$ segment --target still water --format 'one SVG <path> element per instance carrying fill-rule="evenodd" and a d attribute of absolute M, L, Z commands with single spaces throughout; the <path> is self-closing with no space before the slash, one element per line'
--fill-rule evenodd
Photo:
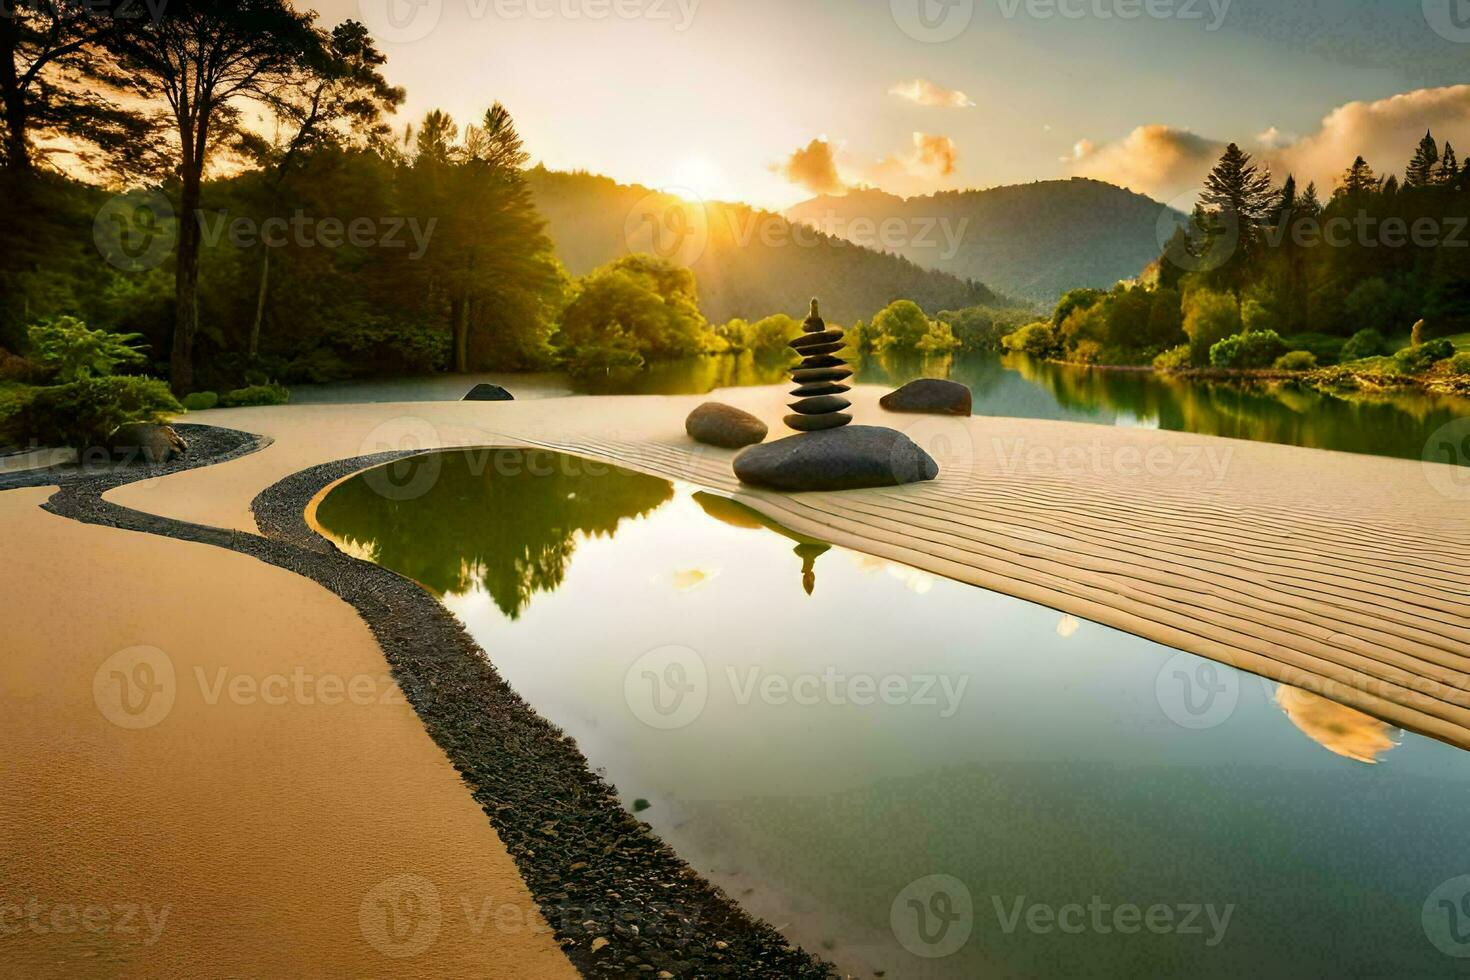
<path fill-rule="evenodd" d="M 948 377 L 971 387 L 976 415 L 1075 421 L 1116 426 L 1156 428 L 1325 449 L 1419 459 L 1437 430 L 1458 419 L 1470 418 L 1470 399 L 1405 392 L 1383 395 L 1330 395 L 1282 383 L 1249 386 L 1182 381 L 1144 371 L 1105 371 L 1038 361 L 1022 356 L 969 355 L 939 358 L 868 356 L 855 363 L 857 383 L 894 387 L 919 377 Z M 456 400 L 476 382 L 488 379 L 505 386 L 522 399 L 570 394 L 702 394 L 718 388 L 782 384 L 790 365 L 784 360 L 765 360 L 746 355 L 696 358 L 652 365 L 645 369 L 585 377 L 548 374 L 526 375 L 453 376 L 293 388 L 295 402 Z M 1433 455 L 1438 461 L 1470 465 L 1470 454 L 1453 449 L 1447 456 Z"/>
<path fill-rule="evenodd" d="M 412 578 L 434 592 L 474 635 L 503 677 L 543 715 L 566 730 L 620 793 L 688 861 L 754 913 L 855 975 L 901 977 L 1037 976 L 1446 975 L 1470 961 L 1449 959 L 1434 942 L 1470 953 L 1461 875 L 1470 874 L 1470 766 L 1458 749 L 1401 731 L 1335 703 L 1042 607 L 795 535 L 731 501 L 687 486 L 554 453 L 444 452 L 432 490 L 413 501 L 385 500 L 363 475 L 344 482 L 322 499 L 315 518 L 343 549 Z"/>

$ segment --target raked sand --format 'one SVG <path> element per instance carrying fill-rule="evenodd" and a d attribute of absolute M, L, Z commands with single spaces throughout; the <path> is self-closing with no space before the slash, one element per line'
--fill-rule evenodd
<path fill-rule="evenodd" d="M 4 938 L 7 961 L 31 974 L 385 974 L 410 967 L 439 975 L 552 976 L 571 974 L 492 828 L 406 703 L 334 706 L 208 696 L 221 674 L 384 677 L 388 668 L 369 631 L 347 606 L 313 583 L 222 549 L 70 522 L 39 510 L 47 489 L 0 493 L 8 602 L 0 730 L 6 793 L 0 794 L 1 902 L 31 898 L 55 906 L 170 909 L 158 943 L 77 929 Z M 681 422 L 704 397 L 579 397 L 513 402 L 293 406 L 198 413 L 188 420 L 243 429 L 275 439 L 268 449 L 227 463 L 122 487 L 108 500 L 171 518 L 255 532 L 249 503 L 267 485 L 321 462 L 406 447 L 525 445 L 563 449 L 732 494 L 795 531 L 1044 604 L 1325 695 L 1396 724 L 1470 748 L 1470 506 L 1453 496 L 1452 470 L 1403 461 L 1162 432 L 1012 419 L 892 416 L 876 408 L 877 389 L 858 388 L 854 398 L 858 422 L 904 428 L 941 461 L 937 482 L 896 489 L 791 496 L 740 489 L 729 472 L 732 453 L 693 445 Z M 178 699 L 165 721 L 138 732 L 113 725 L 96 706 L 92 682 L 108 655 L 140 644 L 165 649 L 179 670 Z M 406 874 L 431 880 L 442 899 L 441 926 L 429 951 L 407 962 L 385 957 L 361 916 L 381 883 Z M 765 388 L 724 391 L 712 396 L 761 414 L 779 437 L 783 392 Z M 497 909 L 504 927 L 465 914 Z"/>

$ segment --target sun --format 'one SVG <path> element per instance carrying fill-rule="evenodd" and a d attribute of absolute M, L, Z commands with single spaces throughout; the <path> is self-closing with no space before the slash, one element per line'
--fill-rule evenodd
<path fill-rule="evenodd" d="M 709 201 L 728 197 L 728 185 L 724 172 L 709 157 L 701 153 L 689 153 L 677 159 L 661 189 L 689 200 Z"/>

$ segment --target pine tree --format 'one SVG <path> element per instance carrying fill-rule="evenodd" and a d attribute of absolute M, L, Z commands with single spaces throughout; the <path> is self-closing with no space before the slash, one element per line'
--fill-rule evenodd
<path fill-rule="evenodd" d="M 1434 183 L 1441 186 L 1453 186 L 1459 181 L 1460 169 L 1456 153 L 1451 143 L 1446 142 L 1439 165 L 1435 172 Z"/>
<path fill-rule="evenodd" d="M 1427 132 L 1418 147 L 1406 173 L 1405 186 L 1415 188 L 1429 186 L 1433 181 L 1436 167 L 1440 162 L 1438 145 L 1431 132 Z"/>
<path fill-rule="evenodd" d="M 1400 186 L 1396 175 L 1389 175 L 1382 183 L 1380 190 L 1386 196 L 1390 197 L 1395 195 L 1400 191 Z"/>
<path fill-rule="evenodd" d="M 1358 156 L 1348 170 L 1344 173 L 1337 194 L 1348 197 L 1353 197 L 1376 190 L 1378 185 L 1378 179 L 1375 173 L 1362 156 Z"/>
<path fill-rule="evenodd" d="M 1310 182 L 1305 193 L 1301 198 L 1298 207 L 1302 215 L 1314 218 L 1320 216 L 1323 210 L 1315 182 Z"/>

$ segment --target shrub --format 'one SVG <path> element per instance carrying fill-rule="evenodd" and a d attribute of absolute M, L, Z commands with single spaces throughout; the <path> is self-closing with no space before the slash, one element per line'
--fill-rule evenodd
<path fill-rule="evenodd" d="M 187 395 L 183 400 L 183 407 L 188 411 L 202 411 L 215 408 L 221 400 L 216 392 L 197 392 Z"/>
<path fill-rule="evenodd" d="M 1449 361 L 1448 369 L 1450 374 L 1461 376 L 1470 376 L 1470 351 L 1456 353 Z"/>
<path fill-rule="evenodd" d="M 1221 340 L 1210 348 L 1209 359 L 1212 366 L 1224 368 L 1243 369 L 1263 368 L 1269 366 L 1286 351 L 1286 345 L 1274 330 L 1239 333 Z"/>
<path fill-rule="evenodd" d="M 1002 339 L 1007 350 L 1042 357 L 1049 356 L 1058 349 L 1058 337 L 1051 325 L 1043 321 L 1039 321 L 1027 325 Z"/>
<path fill-rule="evenodd" d="M 1211 349 L 1217 342 L 1241 332 L 1241 320 L 1235 299 L 1228 294 L 1215 292 L 1201 288 L 1191 292 L 1185 297 L 1184 314 L 1184 330 L 1190 340 L 1193 363 L 1200 365 L 1211 363 L 1210 357 Z"/>
<path fill-rule="evenodd" d="M 87 379 L 57 386 L 37 389 L 15 418 L 15 425 L 24 439 L 33 439 L 41 445 L 84 449 L 103 444 L 119 426 L 129 422 L 158 422 L 182 409 L 164 382 L 143 377 L 120 376 Z"/>
<path fill-rule="evenodd" d="M 1307 371 L 1315 369 L 1318 365 L 1317 357 L 1309 351 L 1301 350 L 1296 350 L 1283 355 L 1276 360 L 1274 365 L 1275 369 L 1283 371 Z"/>
<path fill-rule="evenodd" d="M 1172 348 L 1158 355 L 1153 361 L 1153 366 L 1156 371 L 1167 372 L 1172 372 L 1189 369 L 1192 365 L 1192 354 L 1191 347 L 1187 344 Z"/>
<path fill-rule="evenodd" d="M 143 338 L 141 334 L 119 334 L 88 328 L 84 322 L 74 317 L 63 316 L 32 325 L 28 332 L 33 355 L 62 384 L 110 375 L 118 365 L 146 363 L 146 357 L 133 345 Z"/>
<path fill-rule="evenodd" d="M 1394 355 L 1394 363 L 1399 371 L 1406 374 L 1421 374 L 1439 361 L 1452 357 L 1455 353 L 1454 345 L 1449 340 L 1441 338 L 1401 350 Z"/>
<path fill-rule="evenodd" d="M 289 400 L 289 392 L 283 385 L 272 383 L 266 383 L 233 390 L 220 397 L 218 403 L 222 407 L 254 407 L 286 404 Z"/>
<path fill-rule="evenodd" d="M 1318 333 L 1305 333 L 1285 336 L 1283 340 L 1290 351 L 1306 351 L 1314 355 L 1319 365 L 1337 363 L 1341 358 L 1346 339 L 1342 337 Z"/>
<path fill-rule="evenodd" d="M 1386 350 L 1386 342 L 1381 332 L 1375 329 L 1369 328 L 1357 332 L 1346 342 L 1341 351 L 1340 357 L 1343 362 L 1347 362 L 1382 355 Z"/>
<path fill-rule="evenodd" d="M 952 329 L 948 324 L 936 321 L 931 321 L 925 335 L 919 340 L 915 346 L 917 350 L 927 354 L 947 354 L 953 352 L 961 346 L 960 342 L 953 334 Z"/>
<path fill-rule="evenodd" d="M 1084 364 L 1096 364 L 1101 361 L 1104 347 L 1096 340 L 1082 340 L 1075 346 L 1069 359 L 1075 363 Z"/>

